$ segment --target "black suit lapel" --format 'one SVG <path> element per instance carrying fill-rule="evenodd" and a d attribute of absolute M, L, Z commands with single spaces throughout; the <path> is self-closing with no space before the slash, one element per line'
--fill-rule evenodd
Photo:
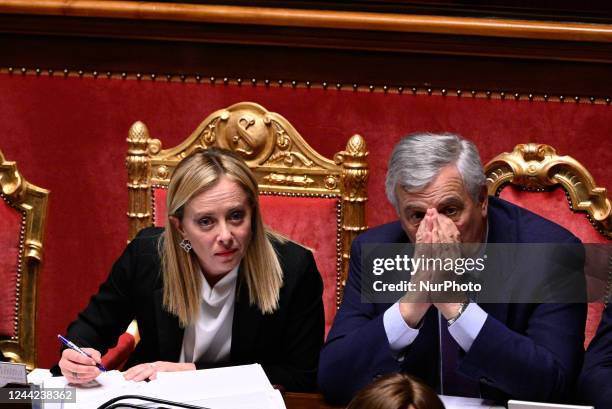
<path fill-rule="evenodd" d="M 178 362 L 181 350 L 184 330 L 180 327 L 178 319 L 175 315 L 168 313 L 163 307 L 163 289 L 157 289 L 154 295 L 156 320 L 158 333 L 159 347 L 159 352 L 160 360 L 174 362 Z"/>
<path fill-rule="evenodd" d="M 255 348 L 255 341 L 262 319 L 262 315 L 259 309 L 256 305 L 250 305 L 248 291 L 243 281 L 238 284 L 236 301 L 233 318 L 232 331 L 231 360 L 233 364 L 240 364 L 248 361 L 248 357 L 255 356 L 251 351 Z"/>

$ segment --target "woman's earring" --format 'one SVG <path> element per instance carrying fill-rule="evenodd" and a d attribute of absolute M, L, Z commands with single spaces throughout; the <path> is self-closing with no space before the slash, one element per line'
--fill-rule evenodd
<path fill-rule="evenodd" d="M 192 248 L 192 246 L 189 240 L 185 239 L 183 239 L 179 244 L 180 247 L 187 253 L 189 253 Z"/>

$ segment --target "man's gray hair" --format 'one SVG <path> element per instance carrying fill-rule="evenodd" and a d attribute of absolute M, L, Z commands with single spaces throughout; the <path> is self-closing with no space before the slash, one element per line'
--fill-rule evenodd
<path fill-rule="evenodd" d="M 394 148 L 389 161 L 386 182 L 386 194 L 391 204 L 399 211 L 396 190 L 398 186 L 409 192 L 417 192 L 425 188 L 438 174 L 443 167 L 454 164 L 462 177 L 463 183 L 474 202 L 478 203 L 481 190 L 486 183 L 486 179 L 478 151 L 473 143 L 457 135 L 446 133 L 441 134 L 423 133 L 415 133 L 402 138 Z"/>

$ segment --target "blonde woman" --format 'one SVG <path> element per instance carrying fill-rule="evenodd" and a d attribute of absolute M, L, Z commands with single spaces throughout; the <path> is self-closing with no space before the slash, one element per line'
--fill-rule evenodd
<path fill-rule="evenodd" d="M 159 371 L 180 371 L 241 364 L 260 363 L 272 383 L 293 391 L 307 391 L 315 388 L 317 363 L 324 333 L 322 281 L 310 251 L 267 230 L 263 223 L 259 207 L 257 182 L 245 163 L 232 152 L 210 149 L 192 154 L 179 164 L 172 175 L 167 196 L 168 219 L 165 228 L 146 228 L 133 240 L 113 267 L 109 277 L 76 320 L 68 328 L 67 337 L 90 353 L 92 360 L 70 349 L 63 350 L 58 370 L 72 383 L 84 383 L 96 378 L 100 372 L 96 364 L 108 348 L 112 347 L 132 319 L 137 318 L 141 340 L 127 362 L 125 379 L 138 381 L 155 378 Z"/>

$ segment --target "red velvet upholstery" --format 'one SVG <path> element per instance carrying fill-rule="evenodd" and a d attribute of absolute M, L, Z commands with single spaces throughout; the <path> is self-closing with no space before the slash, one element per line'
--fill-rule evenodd
<path fill-rule="evenodd" d="M 563 189 L 559 187 L 551 191 L 545 192 L 541 192 L 523 191 L 512 185 L 508 185 L 500 192 L 500 197 L 530 210 L 559 224 L 572 232 L 585 243 L 608 243 L 607 239 L 597 232 L 587 219 L 584 213 L 576 212 L 572 212 Z M 598 302 L 589 304 L 585 335 L 585 349 L 592 339 L 597 329 L 604 306 L 602 302 Z M 589 287 L 605 285 L 605 283 L 597 282 L 590 280 L 586 282 Z"/>
<path fill-rule="evenodd" d="M 339 225 L 337 218 L 337 200 L 333 198 L 301 197 L 290 197 L 270 195 L 260 195 L 261 212 L 265 224 L 274 230 L 307 247 L 313 251 L 316 263 L 324 281 L 324 291 L 323 295 L 325 310 L 326 335 L 336 314 L 337 259 L 336 244 Z M 166 204 L 165 199 L 167 190 L 162 188 L 153 189 L 154 205 L 154 218 L 156 226 L 164 226 L 166 211 Z"/>
<path fill-rule="evenodd" d="M 102 364 L 108 369 L 116 369 L 120 371 L 134 349 L 136 344 L 134 336 L 129 333 L 125 332 L 119 338 L 115 347 L 108 350 L 106 354 L 102 358 Z"/>
<path fill-rule="evenodd" d="M 326 336 L 330 328 L 336 313 L 337 267 L 337 254 L 336 250 L 337 234 L 339 226 L 337 219 L 337 199 L 266 196 L 260 196 L 260 200 L 264 222 L 273 229 L 284 234 L 293 240 L 309 248 L 313 251 L 316 263 L 323 279 L 324 287 L 323 297 L 325 312 Z"/>
<path fill-rule="evenodd" d="M 166 201 L 167 189 L 163 188 L 152 188 L 152 197 L 153 203 L 152 210 L 153 208 L 154 225 L 160 227 L 165 226 L 166 214 L 167 216 L 166 207 Z"/>
<path fill-rule="evenodd" d="M 569 207 L 569 203 L 566 197 L 564 190 L 560 187 L 548 192 L 538 192 L 524 191 L 510 185 L 505 187 L 501 192 L 500 197 L 526 208 L 564 227 L 572 232 L 585 243 L 606 243 L 609 241 L 599 233 L 590 223 L 587 218 L 585 213 L 579 212 L 574 213 Z"/>
<path fill-rule="evenodd" d="M 8 205 L 6 201 L 0 198 L 0 284 L 0 326 L 0 338 L 9 338 L 15 335 L 15 315 L 17 276 L 20 259 L 19 254 L 20 239 L 20 229 L 22 220 L 22 216 L 20 212 Z"/>

